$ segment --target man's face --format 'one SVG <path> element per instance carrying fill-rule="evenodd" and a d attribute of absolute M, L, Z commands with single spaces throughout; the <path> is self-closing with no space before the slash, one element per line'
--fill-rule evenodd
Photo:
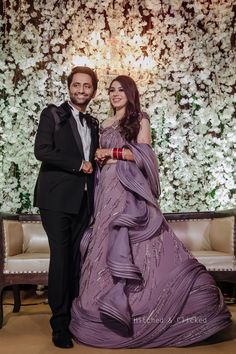
<path fill-rule="evenodd" d="M 73 78 L 69 88 L 69 93 L 71 102 L 76 106 L 82 110 L 86 108 L 91 99 L 95 96 L 96 92 L 93 87 L 92 80 L 91 76 L 87 74 L 83 73 L 77 73 L 73 75 Z"/>

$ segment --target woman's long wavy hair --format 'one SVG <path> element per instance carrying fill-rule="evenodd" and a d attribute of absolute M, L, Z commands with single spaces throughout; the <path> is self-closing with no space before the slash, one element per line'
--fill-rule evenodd
<path fill-rule="evenodd" d="M 128 102 L 126 108 L 124 117 L 120 120 L 120 128 L 122 136 L 124 136 L 127 141 L 132 141 L 132 140 L 136 141 L 140 128 L 140 122 L 139 118 L 140 110 L 140 102 L 139 93 L 136 84 L 133 79 L 128 76 L 124 75 L 120 75 L 113 79 L 109 88 L 109 93 L 112 83 L 117 80 L 121 85 L 127 97 Z M 114 112 L 115 114 L 115 110 L 112 106 Z"/>

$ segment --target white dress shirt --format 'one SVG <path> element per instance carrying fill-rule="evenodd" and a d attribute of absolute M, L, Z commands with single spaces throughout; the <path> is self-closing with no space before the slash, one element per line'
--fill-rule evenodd
<path fill-rule="evenodd" d="M 73 116 L 77 124 L 77 128 L 81 138 L 83 148 L 84 156 L 85 161 L 89 161 L 90 150 L 91 142 L 91 130 L 88 126 L 84 118 L 84 124 L 82 125 L 80 120 L 79 117 L 79 113 L 80 111 L 73 106 L 72 105 L 69 101 L 68 103 L 70 106 L 71 107 Z M 82 168 L 82 164 L 81 166 L 80 170 Z"/>

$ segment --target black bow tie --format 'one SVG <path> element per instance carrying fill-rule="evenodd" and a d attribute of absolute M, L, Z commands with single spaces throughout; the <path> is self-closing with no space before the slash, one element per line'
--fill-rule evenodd
<path fill-rule="evenodd" d="M 84 123 L 83 125 L 85 119 L 86 122 L 87 114 L 84 113 L 80 111 L 79 114 L 79 118 L 82 125 L 83 127 Z"/>

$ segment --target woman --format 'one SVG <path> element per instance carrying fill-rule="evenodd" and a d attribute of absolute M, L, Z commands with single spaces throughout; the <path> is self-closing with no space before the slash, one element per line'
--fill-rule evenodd
<path fill-rule="evenodd" d="M 98 176 L 95 205 L 94 224 L 83 236 L 81 252 L 84 258 L 80 287 L 80 296 L 73 301 L 70 329 L 76 341 L 98 347 L 121 348 L 176 346 L 186 346 L 203 340 L 231 324 L 230 315 L 224 304 L 223 298 L 213 279 L 204 268 L 188 251 L 168 226 L 156 202 L 160 192 L 157 163 L 151 147 L 150 125 L 148 116 L 140 111 L 139 95 L 135 82 L 127 76 L 119 76 L 110 83 L 109 98 L 114 111 L 114 117 L 105 121 L 101 128 L 100 147 L 96 153 L 96 158 L 101 166 Z"/>

